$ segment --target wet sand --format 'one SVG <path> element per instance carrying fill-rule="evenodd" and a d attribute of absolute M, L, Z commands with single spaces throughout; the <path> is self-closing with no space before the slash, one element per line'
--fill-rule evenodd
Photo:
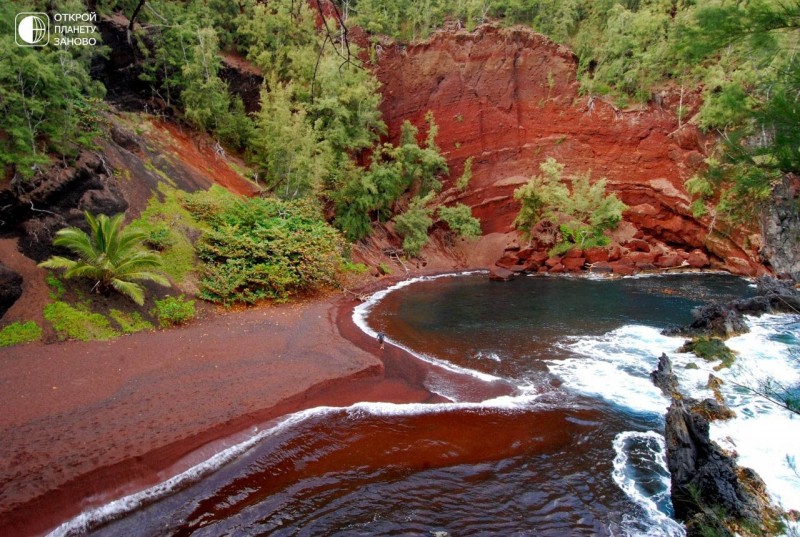
<path fill-rule="evenodd" d="M 51 345 L 29 345 L 0 349 L 0 535 L 26 536 L 44 533 L 86 509 L 165 480 L 248 434 L 251 429 L 292 412 L 321 405 L 345 406 L 360 401 L 419 402 L 438 400 L 418 383 L 426 368 L 391 345 L 383 351 L 351 322 L 351 312 L 356 303 L 338 295 L 330 298 L 224 314 L 182 329 L 134 334 L 109 342 L 73 342 Z"/>

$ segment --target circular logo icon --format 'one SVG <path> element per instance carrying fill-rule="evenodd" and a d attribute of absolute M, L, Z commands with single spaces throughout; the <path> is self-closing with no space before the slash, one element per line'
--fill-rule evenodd
<path fill-rule="evenodd" d="M 18 26 L 18 32 L 19 38 L 28 44 L 33 45 L 41 43 L 47 35 L 47 24 L 40 15 L 28 15 L 20 20 Z"/>

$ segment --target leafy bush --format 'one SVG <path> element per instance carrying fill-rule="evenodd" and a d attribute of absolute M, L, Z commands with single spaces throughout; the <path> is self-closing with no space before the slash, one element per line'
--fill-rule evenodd
<path fill-rule="evenodd" d="M 530 238 L 535 226 L 541 222 L 548 222 L 559 227 L 559 236 L 551 253 L 562 253 L 575 247 L 584 248 L 606 244 L 608 240 L 604 235 L 604 231 L 616 228 L 621 219 L 622 213 L 627 207 L 613 194 L 607 195 L 605 189 L 605 178 L 590 184 L 588 174 L 570 177 L 572 192 L 561 178 L 564 166 L 551 157 L 540 165 L 542 174 L 533 178 L 526 184 L 516 190 L 513 197 L 521 202 L 520 212 L 513 223 Z"/>
<path fill-rule="evenodd" d="M 195 300 L 185 300 L 184 294 L 177 297 L 169 296 L 162 300 L 155 300 L 155 306 L 151 312 L 157 317 L 160 327 L 165 328 L 183 324 L 194 318 L 195 314 Z"/>
<path fill-rule="evenodd" d="M 479 220 L 472 216 L 471 207 L 459 203 L 452 207 L 442 206 L 438 208 L 438 215 L 440 219 L 447 223 L 451 230 L 460 236 L 469 239 L 478 238 L 482 232 Z"/>
<path fill-rule="evenodd" d="M 139 312 L 134 312 L 128 313 L 115 309 L 111 309 L 109 313 L 111 318 L 117 323 L 125 334 L 130 334 L 146 330 L 151 330 L 154 328 L 151 323 L 143 319 Z"/>
<path fill-rule="evenodd" d="M 145 239 L 145 243 L 149 248 L 160 251 L 164 250 L 171 244 L 170 229 L 164 224 L 160 224 L 150 230 Z"/>
<path fill-rule="evenodd" d="M 202 221 L 209 222 L 224 212 L 235 199 L 233 195 L 221 187 L 215 185 L 206 191 L 198 191 L 194 193 L 185 195 L 182 201 L 182 206 L 195 218 Z"/>
<path fill-rule="evenodd" d="M 29 321 L 24 323 L 15 322 L 7 326 L 0 331 L 0 347 L 4 347 L 9 346 L 37 341 L 42 337 L 42 328 L 34 321 Z"/>
<path fill-rule="evenodd" d="M 205 265 L 201 285 L 200 298 L 228 305 L 237 302 L 253 303 L 262 299 L 285 300 L 292 296 L 335 284 L 343 262 L 342 253 L 344 242 L 340 234 L 325 222 L 320 211 L 312 202 L 300 200 L 288 201 L 254 198 L 233 203 L 209 223 L 211 228 L 198 242 L 198 255 Z"/>
<path fill-rule="evenodd" d="M 424 197 L 415 197 L 411 202 L 408 209 L 403 213 L 395 217 L 396 230 L 404 238 L 403 243 L 403 248 L 406 254 L 412 256 L 417 256 L 428 241 L 428 230 L 433 223 L 431 216 L 433 209 L 425 206 L 433 199 L 433 192 Z"/>
<path fill-rule="evenodd" d="M 112 328 L 108 319 L 102 315 L 73 307 L 64 302 L 57 301 L 47 305 L 44 310 L 44 318 L 52 324 L 60 339 L 74 339 L 83 341 L 96 340 L 107 340 L 120 335 Z"/>
<path fill-rule="evenodd" d="M 466 190 L 472 178 L 472 169 L 473 157 L 468 157 L 464 163 L 464 168 L 462 174 L 456 181 L 455 185 L 458 190 L 462 192 Z"/>

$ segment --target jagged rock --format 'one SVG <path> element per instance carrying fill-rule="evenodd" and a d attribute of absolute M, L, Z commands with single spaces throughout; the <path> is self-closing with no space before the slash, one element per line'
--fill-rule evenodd
<path fill-rule="evenodd" d="M 565 270 L 573 272 L 582 270 L 585 263 L 585 258 L 581 257 L 565 257 L 562 261 Z"/>
<path fill-rule="evenodd" d="M 678 519 L 689 520 L 704 507 L 722 508 L 728 516 L 749 521 L 759 527 L 763 521 L 765 507 L 762 500 L 741 483 L 738 476 L 735 461 L 709 439 L 709 421 L 698 413 L 690 411 L 681 400 L 673 400 L 666 417 L 665 435 L 667 452 L 667 462 L 672 481 L 671 499 Z"/>
<path fill-rule="evenodd" d="M 110 133 L 111 137 L 114 143 L 127 150 L 133 153 L 141 153 L 141 148 L 140 144 L 132 133 L 120 127 L 117 123 L 111 124 Z"/>
<path fill-rule="evenodd" d="M 590 264 L 601 262 L 605 262 L 609 261 L 609 248 L 595 247 L 586 250 L 585 253 L 586 262 Z"/>
<path fill-rule="evenodd" d="M 128 207 L 128 203 L 116 182 L 109 181 L 105 183 L 98 189 L 87 190 L 81 198 L 78 207 L 81 211 L 87 211 L 93 214 L 105 214 L 109 216 L 124 212 Z"/>
<path fill-rule="evenodd" d="M 695 250 L 688 254 L 687 261 L 690 266 L 698 269 L 708 267 L 710 264 L 710 262 L 707 255 L 700 250 Z"/>
<path fill-rule="evenodd" d="M 677 395 L 678 391 L 678 381 L 676 376 L 673 371 L 671 359 L 663 352 L 658 361 L 657 369 L 650 373 L 650 377 L 655 386 L 659 388 L 665 396 L 671 398 Z"/>
<path fill-rule="evenodd" d="M 687 404 L 690 408 L 692 412 L 699 414 L 709 421 L 726 420 L 736 417 L 736 413 L 725 405 L 714 399 L 707 398 L 701 401 L 688 400 Z"/>
<path fill-rule="evenodd" d="M 22 276 L 0 263 L 0 319 L 22 294 L 22 286 L 23 280 Z"/>

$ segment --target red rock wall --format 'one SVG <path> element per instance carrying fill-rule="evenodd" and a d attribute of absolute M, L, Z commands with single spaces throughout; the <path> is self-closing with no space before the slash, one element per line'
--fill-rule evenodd
<path fill-rule="evenodd" d="M 376 53 L 377 74 L 382 83 L 384 99 L 382 108 L 392 141 L 399 139 L 400 126 L 405 118 L 422 128 L 426 112 L 431 110 L 440 129 L 437 142 L 449 163 L 452 181 L 461 174 L 466 157 L 473 157 L 473 178 L 469 190 L 458 199 L 473 207 L 473 214 L 481 219 L 484 233 L 509 232 L 519 207 L 512 197 L 513 190 L 539 172 L 539 164 L 549 156 L 565 164 L 567 173 L 591 170 L 593 179 L 607 177 L 609 186 L 630 208 L 624 216 L 646 240 L 687 251 L 698 248 L 708 251 L 714 266 L 747 273 L 757 270 L 754 252 L 741 249 L 742 238 L 707 240 L 707 223 L 694 219 L 689 210 L 690 199 L 682 184 L 702 166 L 709 143 L 692 125 L 678 129 L 677 115 L 678 95 L 664 94 L 659 97 L 660 103 L 621 111 L 601 99 L 581 96 L 576 78 L 577 61 L 572 51 L 522 27 L 503 29 L 486 25 L 473 32 L 440 32 L 425 42 L 409 45 L 384 43 Z M 699 105 L 697 94 L 684 96 L 684 104 Z"/>

